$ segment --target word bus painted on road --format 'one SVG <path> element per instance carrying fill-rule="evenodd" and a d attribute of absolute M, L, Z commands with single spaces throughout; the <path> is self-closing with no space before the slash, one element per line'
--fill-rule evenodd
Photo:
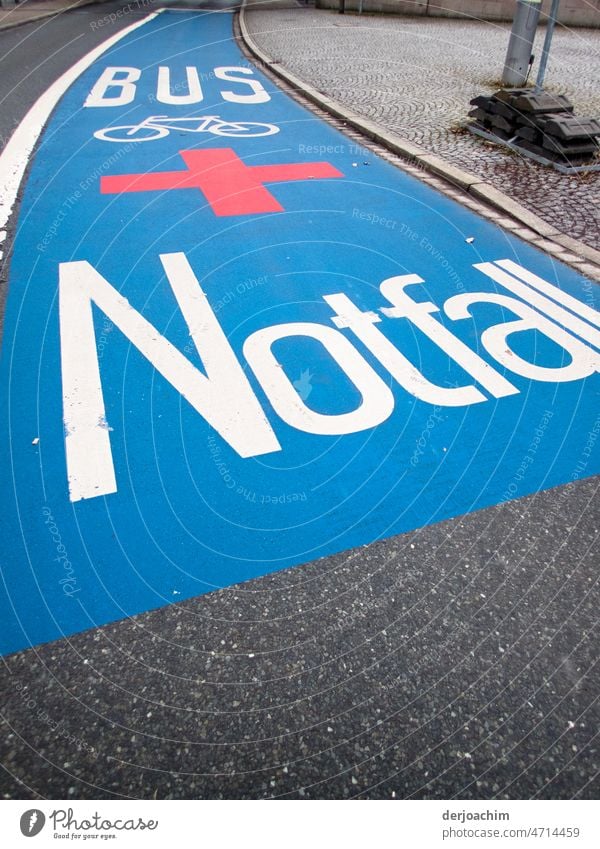
<path fill-rule="evenodd" d="M 137 93 L 137 84 L 143 74 L 141 68 L 109 66 L 105 68 L 84 102 L 84 107 L 106 107 L 111 108 L 128 105 L 134 101 Z M 258 104 L 268 102 L 271 98 L 260 82 L 255 77 L 252 69 L 239 66 L 214 67 L 206 76 L 228 83 L 228 87 L 219 88 L 219 94 L 223 101 L 238 104 Z M 192 105 L 203 102 L 205 98 L 200 77 L 205 75 L 192 65 L 185 68 L 185 84 L 177 83 L 173 86 L 171 81 L 172 73 L 170 66 L 161 66 L 157 69 L 155 101 L 172 106 Z"/>

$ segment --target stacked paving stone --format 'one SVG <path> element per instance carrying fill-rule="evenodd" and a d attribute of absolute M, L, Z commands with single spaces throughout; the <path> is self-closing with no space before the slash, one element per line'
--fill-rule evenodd
<path fill-rule="evenodd" d="M 565 96 L 524 89 L 504 89 L 490 96 L 480 95 L 469 102 L 475 107 L 469 113 L 469 117 L 475 118 L 476 126 L 504 140 L 510 139 L 524 149 L 552 161 L 573 165 L 583 164 L 591 162 L 599 148 L 600 124 L 595 118 L 574 116 L 574 107 Z"/>

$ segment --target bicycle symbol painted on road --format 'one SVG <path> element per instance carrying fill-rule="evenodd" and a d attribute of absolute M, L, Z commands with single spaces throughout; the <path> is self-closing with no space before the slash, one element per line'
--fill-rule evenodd
<path fill-rule="evenodd" d="M 166 137 L 172 131 L 181 131 L 195 133 L 209 133 L 222 137 L 256 137 L 273 135 L 279 132 L 279 127 L 273 124 L 248 122 L 236 122 L 226 121 L 215 115 L 192 118 L 172 118 L 162 115 L 148 117 L 139 124 L 109 127 L 96 131 L 93 135 L 100 140 L 120 143 L 125 142 L 140 142 L 151 141 Z"/>

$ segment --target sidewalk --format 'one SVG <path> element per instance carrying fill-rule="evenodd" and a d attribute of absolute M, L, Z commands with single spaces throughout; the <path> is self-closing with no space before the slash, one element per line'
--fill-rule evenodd
<path fill-rule="evenodd" d="M 600 250 L 600 173 L 566 176 L 490 143 L 475 138 L 460 126 L 467 116 L 470 99 L 478 94 L 493 92 L 497 87 L 509 38 L 510 25 L 438 19 L 428 20 L 390 16 L 362 16 L 295 7 L 265 10 L 248 7 L 245 24 L 258 47 L 304 81 L 341 104 L 459 168 L 476 175 L 527 208 L 557 230 Z M 572 100 L 579 115 L 600 115 L 600 68 L 597 29 L 557 30 L 546 80 L 548 89 L 565 94 Z M 544 31 L 539 32 L 534 51 L 539 54 Z"/>

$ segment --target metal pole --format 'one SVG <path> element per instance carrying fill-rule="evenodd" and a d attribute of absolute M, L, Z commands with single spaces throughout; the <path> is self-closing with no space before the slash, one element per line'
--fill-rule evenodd
<path fill-rule="evenodd" d="M 532 53 L 532 49 L 541 9 L 542 0 L 518 0 L 503 71 L 502 78 L 502 83 L 513 86 L 519 86 L 525 83 Z"/>
<path fill-rule="evenodd" d="M 549 53 L 558 13 L 560 0 L 552 0 L 551 10 L 548 18 L 546 31 L 538 73 L 535 87 L 535 91 L 541 91 L 543 86 Z"/>

